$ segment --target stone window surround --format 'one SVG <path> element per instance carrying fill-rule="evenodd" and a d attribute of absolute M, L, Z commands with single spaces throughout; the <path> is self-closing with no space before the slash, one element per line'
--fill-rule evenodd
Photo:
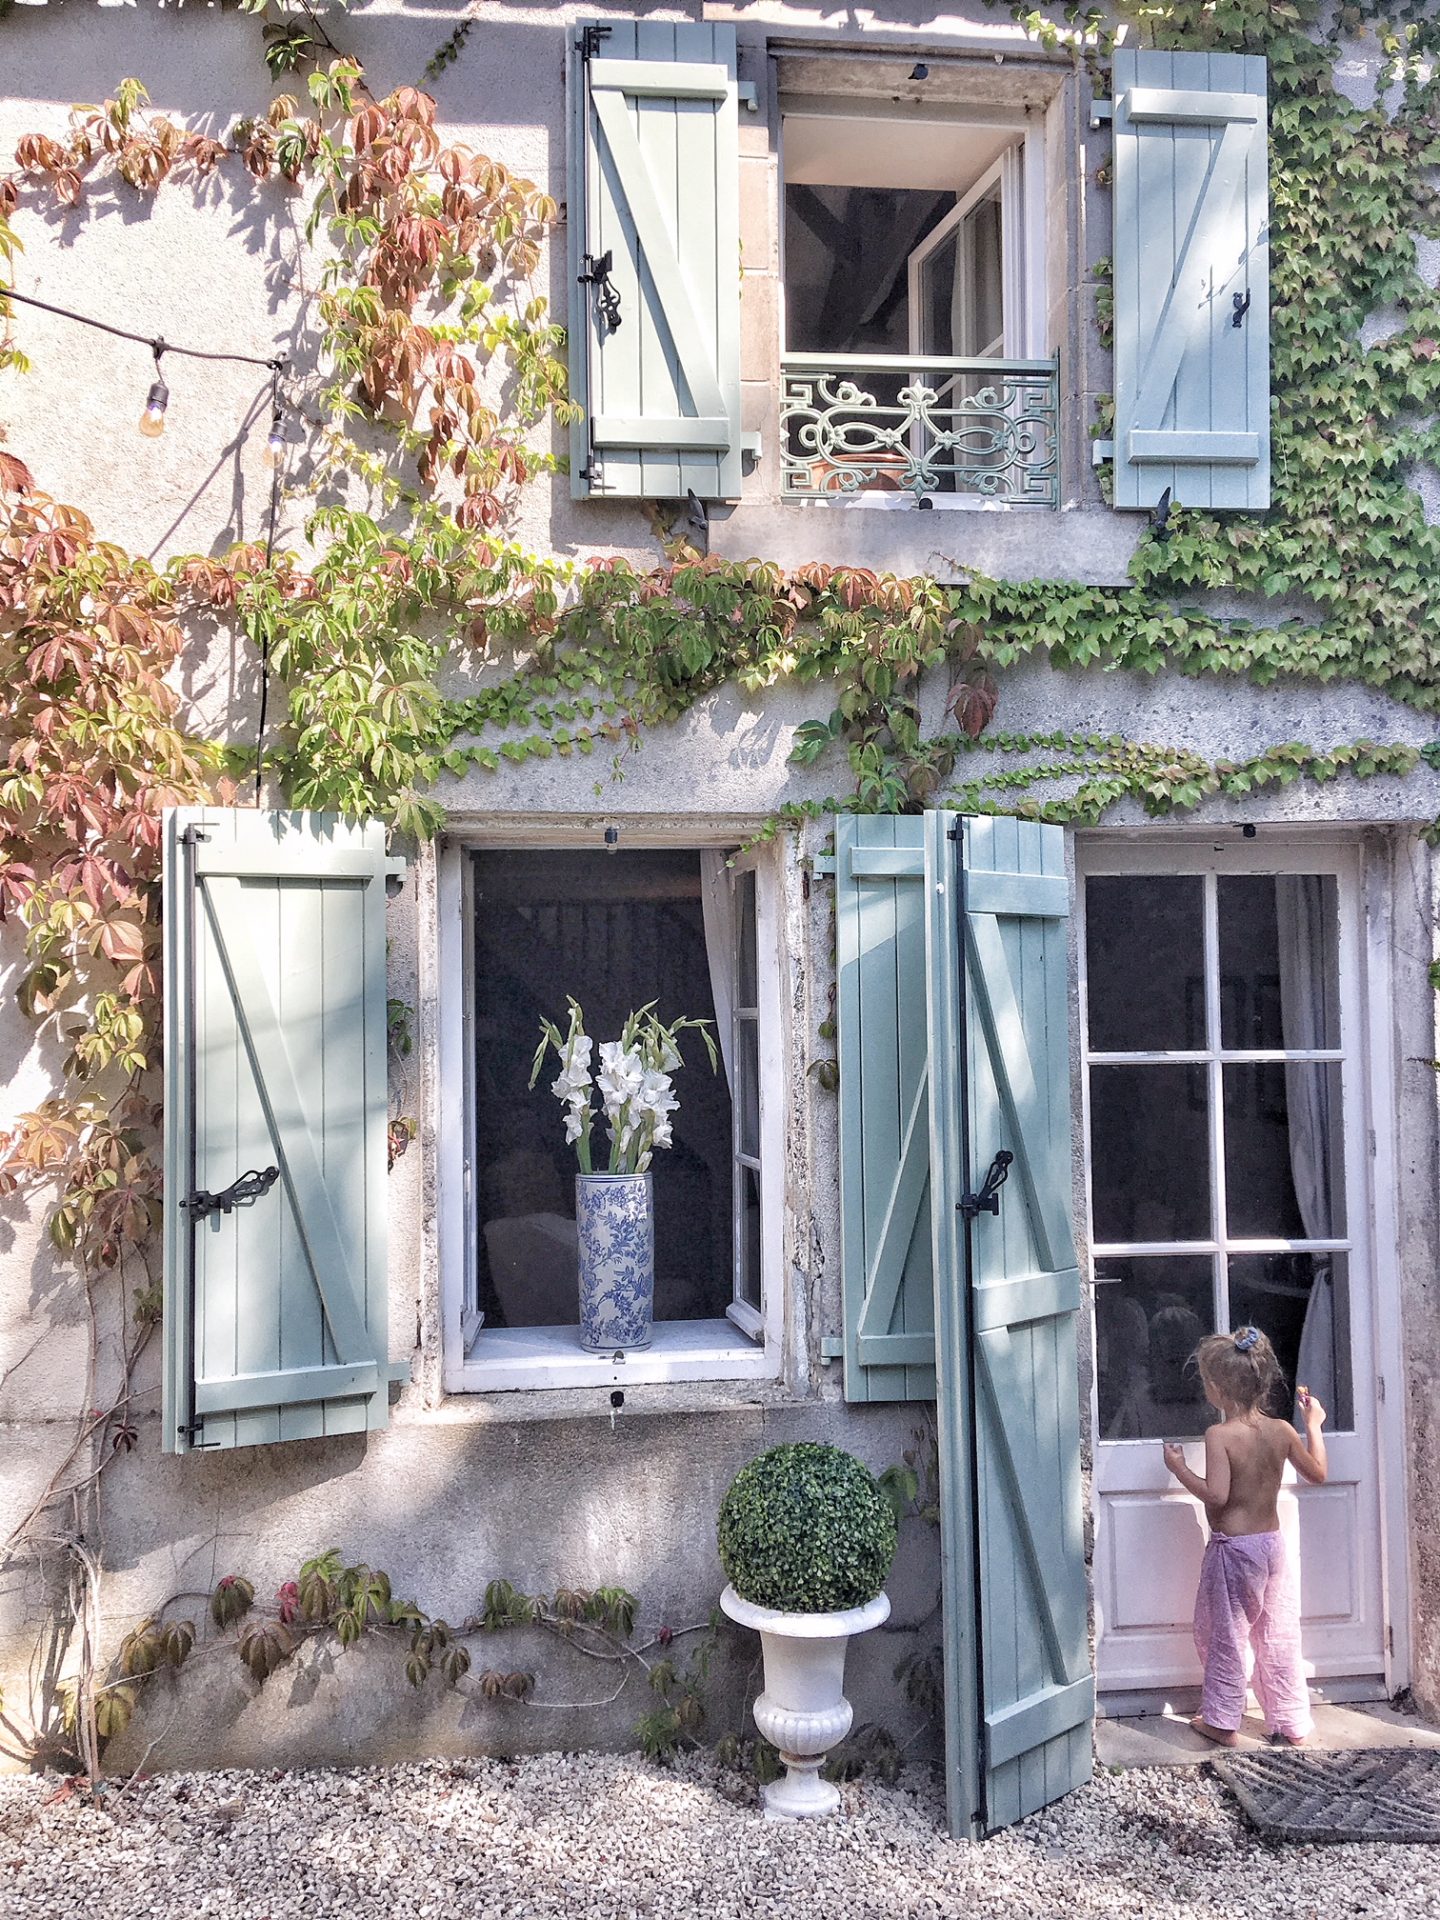
<path fill-rule="evenodd" d="M 617 1388 L 664 1389 L 669 1404 L 793 1397 L 781 1381 L 796 1371 L 787 1339 L 785 1268 L 786 1063 L 795 1040 L 785 1025 L 781 985 L 784 962 L 782 842 L 757 849 L 750 857 L 757 871 L 762 1016 L 779 1040 L 762 1062 L 764 1340 L 752 1343 L 727 1320 L 680 1323 L 692 1337 L 661 1336 L 651 1349 L 620 1362 L 566 1348 L 563 1329 L 539 1329 L 529 1348 L 517 1341 L 503 1363 L 464 1354 L 461 1323 L 468 1283 L 469 1206 L 465 1188 L 464 1129 L 454 1124 L 455 1089 L 465 1084 L 467 974 L 462 913 L 464 854 L 473 847 L 593 846 L 607 822 L 569 817 L 457 824 L 436 849 L 423 852 L 419 864 L 419 950 L 421 958 L 421 1129 L 425 1189 L 421 1252 L 421 1306 L 416 1381 L 430 1406 L 450 1397 L 495 1405 L 497 1417 L 514 1417 L 528 1401 L 539 1414 L 606 1412 Z M 626 825 L 627 844 L 687 848 L 741 845 L 755 833 L 756 821 L 670 823 L 654 819 Z"/>

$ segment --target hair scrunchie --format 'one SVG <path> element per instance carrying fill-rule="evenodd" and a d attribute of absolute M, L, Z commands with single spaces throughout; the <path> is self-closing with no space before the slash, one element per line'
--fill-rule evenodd
<path fill-rule="evenodd" d="M 1233 1333 L 1233 1342 L 1237 1351 L 1248 1352 L 1254 1348 L 1260 1337 L 1258 1329 L 1253 1326 L 1246 1326 Z"/>

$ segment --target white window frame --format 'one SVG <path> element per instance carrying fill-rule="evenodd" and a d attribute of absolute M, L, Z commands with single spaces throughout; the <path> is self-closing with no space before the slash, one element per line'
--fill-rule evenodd
<path fill-rule="evenodd" d="M 767 849 L 743 859 L 756 872 L 758 1021 L 760 1030 L 760 1173 L 762 1204 L 762 1311 L 758 1314 L 737 1300 L 722 1318 L 656 1322 L 651 1347 L 621 1356 L 587 1354 L 570 1327 L 485 1328 L 476 1324 L 476 1185 L 474 1177 L 473 980 L 470 852 L 486 849 L 593 848 L 602 829 L 547 826 L 452 834 L 437 855 L 438 975 L 436 1138 L 437 1212 L 444 1392 L 458 1393 L 778 1379 L 782 1372 L 784 1136 L 787 1036 L 781 1022 L 782 886 L 778 849 Z M 698 851 L 705 846 L 733 847 L 746 832 L 695 829 L 684 836 L 626 827 L 625 845 Z M 446 1124 L 458 1105 L 461 1123 Z"/>
<path fill-rule="evenodd" d="M 907 284 L 908 329 L 912 352 L 916 335 L 917 258 L 930 242 L 950 231 L 998 175 L 1002 182 L 1005 339 L 1002 358 L 1043 359 L 1048 310 L 1047 286 L 1046 139 L 1040 117 L 997 107 L 979 111 L 937 103 L 918 113 L 889 101 L 860 96 L 779 93 L 779 272 L 777 284 L 778 350 L 782 358 L 787 353 L 784 124 L 787 118 L 844 118 L 897 122 L 897 138 L 903 138 L 903 127 L 919 120 L 1013 132 L 1013 143 L 962 196 L 956 207 L 912 255 Z M 868 487 L 854 492 L 786 502 L 807 510 L 914 510 L 911 496 Z M 1005 511 L 1011 503 L 976 496 L 938 492 L 925 496 L 930 509 L 948 512 Z"/>

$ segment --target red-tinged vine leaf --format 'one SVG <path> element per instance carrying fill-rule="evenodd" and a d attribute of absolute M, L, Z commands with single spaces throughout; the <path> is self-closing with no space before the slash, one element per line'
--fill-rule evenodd
<path fill-rule="evenodd" d="M 978 738 L 993 717 L 998 701 L 998 686 L 993 676 L 985 671 L 965 678 L 954 687 L 946 703 L 946 709 L 969 738 Z"/>
<path fill-rule="evenodd" d="M 224 1575 L 218 1582 L 210 1598 L 210 1613 L 215 1624 L 222 1629 L 242 1617 L 254 1602 L 253 1584 L 241 1575 Z"/>
<path fill-rule="evenodd" d="M 299 1584 L 294 1580 L 289 1580 L 282 1583 L 277 1592 L 277 1603 L 281 1624 L 289 1625 L 302 1615 Z"/>
<path fill-rule="evenodd" d="M 1433 360 L 1440 351 L 1440 343 L 1433 337 L 1425 336 L 1414 342 L 1413 353 L 1416 358 L 1428 361 Z"/>
<path fill-rule="evenodd" d="M 34 490 L 34 478 L 26 464 L 19 458 L 0 449 L 0 492 L 22 495 Z"/>
<path fill-rule="evenodd" d="M 283 1625 L 272 1621 L 253 1621 L 242 1630 L 237 1643 L 237 1650 L 241 1659 L 256 1680 L 262 1683 L 294 1652 L 295 1639 Z"/>
<path fill-rule="evenodd" d="M 109 919 L 101 923 L 98 933 L 98 943 L 105 956 L 117 965 L 133 965 L 141 960 L 144 954 L 144 937 L 142 929 L 134 922 L 129 920 Z"/>

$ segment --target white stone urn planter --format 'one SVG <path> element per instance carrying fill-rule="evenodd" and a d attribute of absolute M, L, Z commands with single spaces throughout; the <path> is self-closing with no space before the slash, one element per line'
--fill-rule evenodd
<path fill-rule="evenodd" d="M 719 1603 L 730 1619 L 760 1632 L 765 1686 L 752 1711 L 760 1733 L 778 1749 L 787 1771 L 781 1779 L 761 1789 L 766 1819 L 813 1818 L 834 1813 L 841 1802 L 837 1787 L 818 1778 L 826 1754 L 848 1734 L 854 1713 L 843 1692 L 846 1651 L 850 1636 L 878 1627 L 890 1616 L 890 1600 L 883 1592 L 861 1607 L 829 1613 L 793 1613 L 752 1604 L 727 1583 Z"/>

